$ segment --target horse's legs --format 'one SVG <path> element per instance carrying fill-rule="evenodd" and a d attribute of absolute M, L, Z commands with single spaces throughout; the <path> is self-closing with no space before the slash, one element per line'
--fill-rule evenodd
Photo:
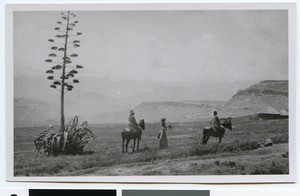
<path fill-rule="evenodd" d="M 126 139 L 122 138 L 122 153 L 124 153 L 124 140 Z"/>
<path fill-rule="evenodd" d="M 132 152 L 136 151 L 135 150 L 136 139 L 132 139 L 134 140 L 133 148 Z"/>
<path fill-rule="evenodd" d="M 219 145 L 221 143 L 223 135 L 220 135 L 219 138 Z"/>
<path fill-rule="evenodd" d="M 202 144 L 205 144 L 206 135 L 207 134 L 203 133 L 203 140 Z"/>
<path fill-rule="evenodd" d="M 210 137 L 210 135 L 207 135 L 205 143 L 206 145 Z"/>
<path fill-rule="evenodd" d="M 128 139 L 126 139 L 126 147 L 125 145 L 126 149 L 126 152 L 128 152 L 128 145 L 130 140 Z"/>
<path fill-rule="evenodd" d="M 138 139 L 137 142 L 137 151 L 139 151 L 139 143 L 140 139 Z"/>

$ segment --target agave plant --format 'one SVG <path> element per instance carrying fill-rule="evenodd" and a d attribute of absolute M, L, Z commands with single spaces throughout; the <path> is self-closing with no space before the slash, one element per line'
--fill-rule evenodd
<path fill-rule="evenodd" d="M 96 136 L 87 127 L 87 121 L 78 126 L 78 118 L 76 115 L 75 118 L 68 124 L 67 129 L 63 132 L 59 130 L 57 132 L 53 130 L 53 126 L 49 126 L 48 130 L 41 133 L 34 141 L 37 153 L 36 156 L 40 153 L 41 154 L 51 155 L 55 156 L 59 154 L 70 154 L 74 155 L 83 153 L 84 147 L 88 142 L 90 140 L 96 139 Z"/>

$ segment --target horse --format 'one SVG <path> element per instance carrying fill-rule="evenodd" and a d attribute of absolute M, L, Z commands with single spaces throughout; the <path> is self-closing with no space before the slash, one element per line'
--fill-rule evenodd
<path fill-rule="evenodd" d="M 126 139 L 125 149 L 126 147 L 126 152 L 128 152 L 128 145 L 130 140 L 133 139 L 134 143 L 132 152 L 136 151 L 135 150 L 135 146 L 136 142 L 137 139 L 137 152 L 139 149 L 139 142 L 141 138 L 142 132 L 142 130 L 145 130 L 145 123 L 143 118 L 141 121 L 140 119 L 138 125 L 143 129 L 141 130 L 137 130 L 135 131 L 131 130 L 128 128 L 123 129 L 122 134 L 122 151 L 124 154 L 124 144 Z"/>
<path fill-rule="evenodd" d="M 214 127 L 210 126 L 205 127 L 203 130 L 203 140 L 202 144 L 207 144 L 208 139 L 209 141 L 210 136 L 215 137 L 219 137 L 219 144 L 220 144 L 222 140 L 222 136 L 223 137 L 226 130 L 227 129 L 232 130 L 232 126 L 231 119 L 229 119 L 222 123 L 221 129 L 217 130 L 214 129 Z"/>

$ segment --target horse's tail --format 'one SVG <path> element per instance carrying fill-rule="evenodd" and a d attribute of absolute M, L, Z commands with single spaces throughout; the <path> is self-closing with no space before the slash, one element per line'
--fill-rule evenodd
<path fill-rule="evenodd" d="M 123 129 L 122 130 L 121 135 L 123 141 L 125 137 L 125 131 L 127 130 Z"/>
<path fill-rule="evenodd" d="M 128 128 L 123 128 L 121 134 L 123 140 L 127 138 L 130 131 L 130 129 Z"/>

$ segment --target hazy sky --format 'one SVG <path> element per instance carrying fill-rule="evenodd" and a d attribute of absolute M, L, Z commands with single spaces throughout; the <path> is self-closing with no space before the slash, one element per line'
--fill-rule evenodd
<path fill-rule="evenodd" d="M 221 81 L 280 79 L 288 79 L 288 18 L 287 11 L 104 11 L 100 12 L 92 11 L 88 12 L 76 12 L 79 23 L 75 29 L 83 33 L 79 39 L 82 47 L 73 51 L 80 56 L 74 61 L 86 68 L 80 71 L 81 77 L 98 77 L 113 80 L 142 80 L 167 82 L 184 81 L 210 81 L 214 80 Z M 26 75 L 45 75 L 45 71 L 50 68 L 50 64 L 44 62 L 50 52 L 51 43 L 46 40 L 54 37 L 56 24 L 60 19 L 60 12 L 14 12 L 14 60 L 15 76 Z"/>

